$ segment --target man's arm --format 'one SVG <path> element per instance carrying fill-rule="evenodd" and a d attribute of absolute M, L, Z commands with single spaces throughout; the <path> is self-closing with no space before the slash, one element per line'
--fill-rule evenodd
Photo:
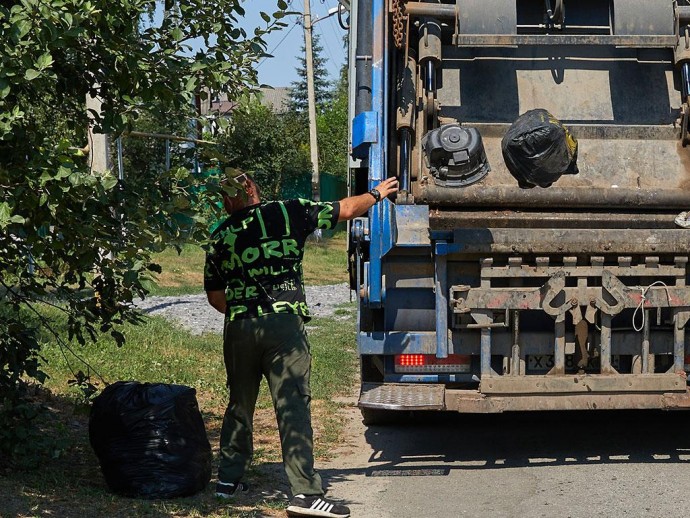
<path fill-rule="evenodd" d="M 207 299 L 210 305 L 214 308 L 221 313 L 225 314 L 227 305 L 225 291 L 223 290 L 216 290 L 212 291 L 207 291 Z"/>
<path fill-rule="evenodd" d="M 367 192 L 363 194 L 349 197 L 343 199 L 339 201 L 340 208 L 338 222 L 350 220 L 363 214 L 376 203 L 374 196 Z M 392 193 L 397 191 L 398 187 L 398 180 L 394 176 L 383 181 L 374 188 L 381 194 L 381 201 Z"/>

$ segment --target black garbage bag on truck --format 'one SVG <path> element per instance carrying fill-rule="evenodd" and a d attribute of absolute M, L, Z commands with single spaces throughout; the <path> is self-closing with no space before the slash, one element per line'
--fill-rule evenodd
<path fill-rule="evenodd" d="M 520 188 L 531 188 L 535 186 L 548 187 L 564 174 L 578 174 L 577 159 L 578 145 L 577 141 L 563 125 L 546 110 L 542 109 L 535 109 L 522 114 L 509 128 L 502 141 L 502 153 L 509 171 L 517 179 Z"/>
<path fill-rule="evenodd" d="M 211 474 L 211 449 L 193 388 L 180 385 L 127 382 L 117 382 L 107 387 L 94 401 L 90 416 L 89 429 L 90 442 L 98 458 L 107 484 L 112 491 L 123 496 L 150 498 L 170 498 L 192 495 L 202 490 L 208 484 Z"/>

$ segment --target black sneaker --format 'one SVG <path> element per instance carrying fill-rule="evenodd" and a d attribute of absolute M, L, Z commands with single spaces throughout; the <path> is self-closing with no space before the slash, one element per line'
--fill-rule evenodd
<path fill-rule="evenodd" d="M 249 487 L 245 482 L 225 483 L 218 480 L 216 487 L 215 496 L 222 498 L 227 499 L 235 497 L 239 493 L 245 493 L 248 491 Z"/>
<path fill-rule="evenodd" d="M 351 515 L 348 507 L 330 501 L 319 495 L 313 495 L 307 496 L 300 494 L 294 496 L 287 508 L 287 514 L 290 516 L 309 516 L 339 518 L 347 518 Z"/>

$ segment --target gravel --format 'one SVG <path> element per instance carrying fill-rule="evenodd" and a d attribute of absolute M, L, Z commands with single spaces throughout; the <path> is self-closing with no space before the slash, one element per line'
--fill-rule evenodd
<path fill-rule="evenodd" d="M 199 335 L 203 333 L 213 333 L 222 334 L 223 316 L 212 308 L 208 303 L 205 294 L 195 294 L 180 296 L 152 296 L 136 304 L 144 314 L 161 316 L 180 325 L 195 335 Z M 350 290 L 346 283 L 338 284 L 306 287 L 306 295 L 311 314 L 316 317 L 332 317 L 337 306 L 350 302 Z"/>

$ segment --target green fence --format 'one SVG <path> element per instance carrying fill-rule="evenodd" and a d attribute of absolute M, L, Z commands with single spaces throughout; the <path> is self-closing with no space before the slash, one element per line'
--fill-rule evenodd
<path fill-rule="evenodd" d="M 322 201 L 336 201 L 347 196 L 347 184 L 344 178 L 339 177 L 329 173 L 320 173 L 320 193 Z M 290 182 L 285 182 L 281 191 L 281 198 L 286 199 L 301 197 L 299 198 L 311 199 L 311 173 L 305 173 L 298 177 L 290 179 Z"/>
<path fill-rule="evenodd" d="M 320 173 L 320 195 L 321 201 L 337 201 L 347 196 L 347 184 L 345 179 L 329 173 Z M 282 199 L 298 198 L 311 199 L 312 195 L 311 188 L 311 173 L 306 173 L 285 183 L 281 191 L 281 195 Z M 332 233 L 346 229 L 346 223 L 340 223 L 331 231 L 324 233 L 327 236 L 332 235 Z"/>

